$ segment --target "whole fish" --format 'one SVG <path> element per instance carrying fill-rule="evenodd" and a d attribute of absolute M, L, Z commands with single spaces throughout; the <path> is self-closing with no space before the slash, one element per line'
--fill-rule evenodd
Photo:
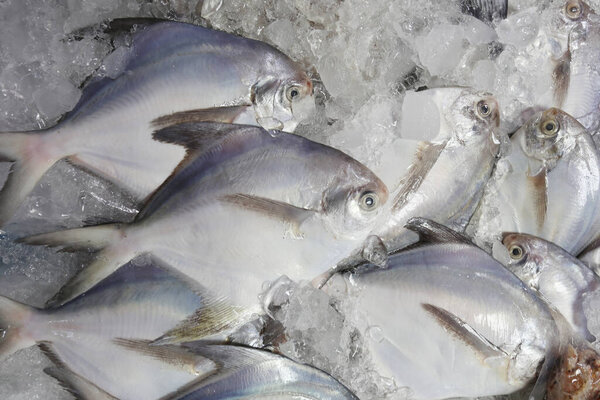
<path fill-rule="evenodd" d="M 375 228 L 371 231 L 369 239 L 350 257 L 337 264 L 337 270 L 352 267 L 366 260 L 376 264 L 385 264 L 386 253 L 395 251 L 417 240 L 417 235 L 403 227 L 410 217 L 422 216 L 451 227 L 457 230 L 463 230 L 476 208 L 486 183 L 492 172 L 500 146 L 500 139 L 498 131 L 500 109 L 495 99 L 489 94 L 463 88 L 442 88 L 430 90 L 430 105 L 435 104 L 439 115 L 439 131 L 437 137 L 429 142 L 422 142 L 407 173 L 391 196 L 393 200 L 388 203 Z"/>
<path fill-rule="evenodd" d="M 198 362 L 183 364 L 160 362 L 123 348 L 112 341 L 117 338 L 154 340 L 163 336 L 188 334 L 187 338 L 207 336 L 234 322 L 239 315 L 236 310 L 213 298 L 203 288 L 152 265 L 137 267 L 130 264 L 104 280 L 87 293 L 58 308 L 42 310 L 33 308 L 0 296 L 0 324 L 3 333 L 0 342 L 0 356 L 4 358 L 17 350 L 38 344 L 57 366 L 65 366 L 104 391 L 120 399 L 156 399 L 173 391 L 195 379 L 200 375 L 214 370 L 213 362 Z"/>
<path fill-rule="evenodd" d="M 478 218 L 473 224 L 475 235 L 490 243 L 500 238 L 503 232 L 514 232 L 527 233 L 552 242 L 573 254 L 577 254 L 593 241 L 599 231 L 600 217 L 600 158 L 594 142 L 585 128 L 569 115 L 559 109 L 549 109 L 534 116 L 512 136 L 510 149 L 499 162 L 487 188 L 477 214 Z"/>
<path fill-rule="evenodd" d="M 155 190 L 173 171 L 185 155 L 185 148 L 153 139 L 152 132 L 163 127 L 190 121 L 216 121 L 261 125 L 267 128 L 293 131 L 298 122 L 294 112 L 314 106 L 311 81 L 299 66 L 279 51 L 264 43 L 185 23 L 163 22 L 149 27 L 135 35 L 123 72 L 114 79 L 106 77 L 88 85 L 75 108 L 55 127 L 43 131 L 0 134 L 0 161 L 14 161 L 10 175 L 0 194 L 0 226 L 6 223 L 43 174 L 58 160 L 65 158 L 108 179 L 142 200 Z"/>
<path fill-rule="evenodd" d="M 179 169 L 153 196 L 131 224 L 103 225 L 38 235 L 24 239 L 26 243 L 83 248 L 101 249 L 94 263 L 82 271 L 63 287 L 55 300 L 62 303 L 89 289 L 101 279 L 137 255 L 149 252 L 183 273 L 231 300 L 235 305 L 254 308 L 263 283 L 284 274 L 293 279 L 310 279 L 324 272 L 328 266 L 348 253 L 366 238 L 388 196 L 386 186 L 366 167 L 340 151 L 295 135 L 255 127 L 225 124 L 195 123 L 168 128 L 155 133 L 155 139 L 185 145 L 188 149 L 188 156 Z"/>
<path fill-rule="evenodd" d="M 202 342 L 194 342 L 184 343 L 180 346 L 169 345 L 159 346 L 149 346 L 146 342 L 134 341 L 120 341 L 123 346 L 161 360 L 171 360 L 181 358 L 185 361 L 195 357 L 202 361 L 206 359 L 210 360 L 218 366 L 216 371 L 208 377 L 201 377 L 194 382 L 164 398 L 170 400 L 191 400 L 263 399 L 280 399 L 359 400 L 346 387 L 329 375 L 311 366 L 297 363 L 283 356 L 266 351 L 244 346 L 207 344 Z"/>
<path fill-rule="evenodd" d="M 597 289 L 600 285 L 600 278 L 583 263 L 558 246 L 542 239 L 527 234 L 511 233 L 504 233 L 503 242 L 508 252 L 507 262 L 506 266 L 525 283 L 540 294 L 546 301 L 560 312 L 570 324 L 573 330 L 590 342 L 596 339 L 589 331 L 587 325 L 587 319 L 583 309 L 583 302 L 587 294 Z"/>
<path fill-rule="evenodd" d="M 566 2 L 558 2 L 559 7 L 552 22 L 553 31 L 550 35 L 552 48 L 555 53 L 554 69 L 552 73 L 553 81 L 554 107 L 562 109 L 575 118 L 594 135 L 600 124 L 600 70 L 596 61 L 600 55 L 600 18 L 588 4 L 579 0 L 570 0 Z"/>
<path fill-rule="evenodd" d="M 537 10 L 523 10 L 526 19 L 528 15 L 538 16 L 539 31 L 532 43 L 520 51 L 518 56 L 521 60 L 518 67 L 525 74 L 530 76 L 529 82 L 533 83 L 528 92 L 533 101 L 532 108 L 536 111 L 553 107 L 561 109 L 575 118 L 594 134 L 600 124 L 600 94 L 600 71 L 596 65 L 596 60 L 600 54 L 600 18 L 588 4 L 580 0 L 557 0 L 548 5 L 540 5 Z M 519 21 L 519 16 L 515 15 L 515 21 Z M 526 118 L 532 114 L 523 113 Z"/>
<path fill-rule="evenodd" d="M 365 343 L 378 370 L 383 375 L 393 378 L 397 385 L 409 387 L 412 399 L 437 399 L 487 396 L 511 393 L 524 387 L 536 376 L 539 365 L 546 359 L 546 368 L 553 363 L 553 357 L 558 345 L 557 328 L 547 305 L 513 274 L 482 250 L 469 242 L 459 234 L 428 220 L 414 218 L 406 226 L 421 234 L 421 242 L 390 256 L 388 269 L 368 269 L 344 276 L 338 275 L 331 280 L 334 285 L 336 279 L 344 281 L 358 314 L 359 327 L 365 336 Z"/>

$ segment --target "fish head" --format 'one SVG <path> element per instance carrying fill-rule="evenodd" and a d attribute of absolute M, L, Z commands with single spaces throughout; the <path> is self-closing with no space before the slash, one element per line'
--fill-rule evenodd
<path fill-rule="evenodd" d="M 470 146 L 475 143 L 486 143 L 494 155 L 497 154 L 500 144 L 499 132 L 500 116 L 500 111 L 498 103 L 491 94 L 483 92 L 477 92 L 466 89 L 454 102 L 445 113 L 445 117 L 449 125 L 453 127 L 452 135 L 452 139 L 456 142 L 464 146 Z"/>
<path fill-rule="evenodd" d="M 548 249 L 547 242 L 529 234 L 504 232 L 502 242 L 508 253 L 508 257 L 506 263 L 507 268 L 534 290 L 539 290 L 538 284 L 540 275 L 544 269 L 547 261 L 545 256 L 549 254 Z"/>
<path fill-rule="evenodd" d="M 364 233 L 370 231 L 374 226 L 376 221 L 388 199 L 389 194 L 386 185 L 372 172 L 357 161 L 353 160 L 343 171 L 339 171 L 338 176 L 323 193 L 321 208 L 329 223 L 329 227 L 337 236 L 350 237 L 364 236 Z"/>
<path fill-rule="evenodd" d="M 311 114 L 315 107 L 312 82 L 304 71 L 299 71 L 291 77 L 284 79 L 272 76 L 268 76 L 260 80 L 252 86 L 251 95 L 251 99 L 255 112 L 256 120 L 260 125 L 266 129 L 275 129 L 287 132 L 293 132 L 300 121 L 306 118 Z"/>
<path fill-rule="evenodd" d="M 540 165 L 530 166 L 530 174 L 535 175 L 542 165 L 550 170 L 556 163 L 560 159 L 570 152 L 577 144 L 579 137 L 586 134 L 586 129 L 574 118 L 561 110 L 555 108 L 551 108 L 543 112 L 538 112 L 515 133 L 512 138 L 513 143 L 517 143 L 519 147 L 529 160 Z"/>

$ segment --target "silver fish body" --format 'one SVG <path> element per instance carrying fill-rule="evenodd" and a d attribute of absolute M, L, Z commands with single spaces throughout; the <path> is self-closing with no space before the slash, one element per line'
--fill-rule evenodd
<path fill-rule="evenodd" d="M 556 326 L 547 306 L 515 276 L 479 248 L 463 243 L 437 243 L 406 250 L 390 257 L 388 268 L 357 273 L 343 277 L 337 276 L 331 280 L 343 279 L 359 313 L 360 328 L 365 336 L 365 343 L 376 367 L 382 375 L 393 378 L 398 386 L 408 387 L 413 399 L 440 399 L 458 397 L 476 397 L 511 393 L 522 388 L 536 376 L 538 366 L 547 357 L 551 357 L 556 346 Z"/>
<path fill-rule="evenodd" d="M 293 279 L 311 279 L 322 272 L 337 259 L 341 258 L 364 240 L 376 222 L 379 211 L 387 199 L 387 188 L 371 171 L 342 152 L 297 136 L 255 127 L 208 124 L 189 124 L 160 132 L 162 139 L 179 138 L 187 132 L 190 155 L 179 171 L 152 197 L 132 225 L 107 225 L 39 235 L 24 240 L 32 244 L 51 243 L 58 245 L 72 243 L 84 248 L 90 246 L 104 249 L 94 263 L 66 285 L 59 297 L 64 301 L 90 288 L 101 278 L 139 254 L 150 253 L 192 278 L 241 306 L 255 307 L 262 283 L 284 274 Z M 217 136 L 214 141 L 194 153 L 198 135 L 204 137 Z"/>
<path fill-rule="evenodd" d="M 546 49 L 548 63 L 538 70 L 549 76 L 548 81 L 543 81 L 551 86 L 550 96 L 542 96 L 537 105 L 547 108 L 552 107 L 560 108 L 575 118 L 594 135 L 600 124 L 600 97 L 599 93 L 600 85 L 600 71 L 597 66 L 597 60 L 600 53 L 600 18 L 590 6 L 581 0 L 556 1 L 545 13 L 542 22 L 540 37 L 544 39 L 542 48 Z"/>
<path fill-rule="evenodd" d="M 489 94 L 462 88 L 442 88 L 428 91 L 431 105 L 435 104 L 439 115 L 439 133 L 433 141 L 421 143 L 411 165 L 396 190 L 390 194 L 391 200 L 384 209 L 377 225 L 370 233 L 370 237 L 378 237 L 385 248 L 383 252 L 393 252 L 416 241 L 417 236 L 403 226 L 410 217 L 422 216 L 459 230 L 463 230 L 476 208 L 486 183 L 490 176 L 500 147 L 498 128 L 499 120 L 499 108 L 495 99 Z M 366 241 L 352 256 L 338 263 L 336 269 L 344 269 L 364 262 L 365 254 L 371 249 Z"/>
<path fill-rule="evenodd" d="M 42 132 L 0 134 L 0 159 L 15 161 L 12 174 L 0 195 L 0 223 L 6 222 L 43 173 L 57 160 L 66 158 L 114 182 L 143 200 L 166 179 L 185 155 L 183 147 L 154 140 L 151 134 L 157 129 L 178 123 L 203 120 L 261 125 L 271 129 L 293 131 L 298 122 L 294 112 L 312 101 L 312 84 L 301 68 L 283 54 L 264 43 L 184 23 L 162 22 L 147 28 L 134 36 L 132 47 L 123 72 L 114 79 L 104 78 L 89 85 L 77 105 L 57 126 Z"/>
<path fill-rule="evenodd" d="M 17 350 L 38 343 L 58 366 L 65 366 L 100 389 L 119 399 L 158 398 L 175 390 L 204 373 L 214 370 L 213 362 L 199 363 L 188 368 L 184 365 L 175 365 L 148 358 L 123 348 L 115 343 L 114 339 L 127 338 L 153 340 L 179 326 L 188 318 L 192 318 L 202 310 L 208 311 L 212 303 L 211 298 L 203 296 L 199 286 L 182 280 L 154 266 L 137 267 L 130 264 L 104 280 L 92 290 L 59 308 L 43 310 L 37 310 L 1 297 L 0 319 L 6 331 L 0 343 L 0 354 L 4 357 Z"/>
<path fill-rule="evenodd" d="M 582 262 L 578 260 L 563 249 L 542 239 L 526 234 L 504 233 L 503 243 L 508 251 L 507 266 L 520 279 L 533 289 L 539 292 L 544 299 L 561 313 L 570 324 L 572 329 L 588 341 L 594 341 L 595 337 L 589 331 L 587 325 L 587 319 L 583 309 L 583 302 L 587 294 L 597 289 L 600 285 L 600 278 Z"/>
<path fill-rule="evenodd" d="M 184 351 L 186 357 L 194 357 L 211 360 L 218 365 L 217 370 L 207 378 L 201 378 L 180 391 L 172 394 L 167 398 L 182 400 L 218 400 L 246 398 L 250 399 L 279 399 L 294 400 L 298 399 L 341 400 L 357 400 L 356 396 L 331 376 L 311 366 L 297 363 L 285 357 L 266 351 L 248 347 L 227 345 L 213 345 L 200 342 L 183 343 L 179 349 L 168 345 L 160 353 L 139 343 L 132 342 L 124 344 L 153 356 L 162 358 L 171 349 L 177 352 Z"/>
<path fill-rule="evenodd" d="M 475 234 L 490 243 L 500 238 L 502 232 L 514 232 L 527 233 L 552 242 L 573 254 L 577 254 L 593 241 L 597 234 L 600 221 L 600 158 L 591 135 L 572 117 L 556 108 L 538 113 L 513 135 L 509 152 L 500 160 L 487 188 L 478 211 L 479 220 L 473 223 Z"/>

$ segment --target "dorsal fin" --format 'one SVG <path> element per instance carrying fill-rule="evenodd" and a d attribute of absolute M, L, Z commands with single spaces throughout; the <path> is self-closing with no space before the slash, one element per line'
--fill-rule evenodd
<path fill-rule="evenodd" d="M 231 124 L 217 122 L 201 121 L 188 122 L 177 124 L 171 124 L 153 132 L 153 139 L 163 143 L 176 144 L 185 147 L 188 151 L 201 152 L 216 145 L 226 137 L 227 135 L 245 130 L 253 130 L 262 128 L 254 126 Z M 156 125 L 160 127 L 165 125 Z"/>
<path fill-rule="evenodd" d="M 409 219 L 405 225 L 405 228 L 415 232 L 419 235 L 419 243 L 461 243 L 473 245 L 473 242 L 465 235 L 427 218 L 418 217 L 414 217 Z"/>
<path fill-rule="evenodd" d="M 184 185 L 188 179 L 201 179 L 203 168 L 213 166 L 228 157 L 234 156 L 260 141 L 252 141 L 252 139 L 272 137 L 269 133 L 260 127 L 243 125 L 206 122 L 196 122 L 170 126 L 153 133 L 153 139 L 166 143 L 179 144 L 187 149 L 187 154 L 171 174 L 147 199 L 136 218 L 139 220 L 152 213 L 171 196 L 174 188 Z M 193 164 L 197 164 L 190 173 L 181 173 Z"/>

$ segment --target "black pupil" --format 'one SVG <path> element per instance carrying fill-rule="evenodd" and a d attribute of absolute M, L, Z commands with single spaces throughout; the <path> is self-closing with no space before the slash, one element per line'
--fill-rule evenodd
<path fill-rule="evenodd" d="M 555 127 L 553 123 L 547 123 L 545 127 L 546 130 L 549 131 L 553 131 Z"/>
<path fill-rule="evenodd" d="M 297 89 L 293 89 L 292 91 L 291 89 L 290 96 L 292 98 L 296 97 L 299 93 Z"/>
<path fill-rule="evenodd" d="M 515 256 L 519 256 L 521 254 L 521 250 L 518 248 L 516 247 L 512 249 L 512 255 Z"/>
<path fill-rule="evenodd" d="M 570 13 L 572 14 L 576 14 L 578 11 L 579 10 L 577 6 L 572 6 L 570 9 Z"/>
<path fill-rule="evenodd" d="M 374 204 L 374 200 L 371 196 L 365 198 L 365 205 L 366 205 L 370 207 Z"/>
<path fill-rule="evenodd" d="M 480 109 L 482 113 L 482 114 L 487 115 L 489 112 L 489 106 L 487 104 L 483 103 L 482 105 L 481 103 Z"/>

